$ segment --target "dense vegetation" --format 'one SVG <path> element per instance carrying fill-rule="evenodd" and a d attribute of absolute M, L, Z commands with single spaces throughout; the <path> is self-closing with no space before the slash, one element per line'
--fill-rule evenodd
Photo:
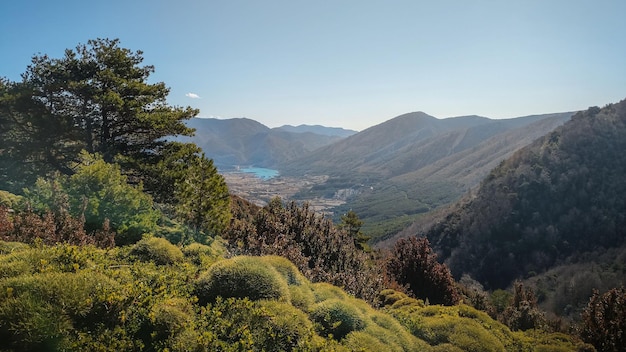
<path fill-rule="evenodd" d="M 519 283 L 513 292 L 497 291 L 490 296 L 470 281 L 455 283 L 447 266 L 439 263 L 427 240 L 414 238 L 399 241 L 393 252 L 372 251 L 355 212 L 345 214 L 341 227 L 311 210 L 307 204 L 283 203 L 278 197 L 262 209 L 230 194 L 212 162 L 195 145 L 167 141 L 172 135 L 192 133 L 180 123 L 195 110 L 168 107 L 165 103 L 166 90 L 163 84 L 149 85 L 145 81 L 152 67 L 139 67 L 142 55 L 118 47 L 118 40 L 97 40 L 68 51 L 62 60 L 37 55 L 21 82 L 2 81 L 0 101 L 0 275 L 0 351 L 292 351 L 492 351 L 592 351 L 595 347 L 580 341 L 576 334 L 602 351 L 620 350 L 626 305 L 622 289 L 594 295 L 582 317 L 579 333 L 568 335 L 544 318 L 533 291 Z M 66 138 L 53 141 L 42 136 L 49 127 L 53 136 Z"/>
<path fill-rule="evenodd" d="M 575 115 L 571 121 L 518 152 L 492 171 L 473 195 L 453 208 L 443 220 L 435 224 L 426 234 L 443 256 L 456 276 L 467 273 L 490 289 L 506 288 L 513 280 L 527 278 L 550 270 L 550 274 L 534 280 L 543 299 L 551 301 L 556 313 L 566 315 L 579 311 L 590 296 L 593 288 L 607 289 L 624 284 L 626 276 L 623 265 L 626 215 L 626 101 L 601 108 L 593 108 Z"/>
<path fill-rule="evenodd" d="M 383 291 L 384 308 L 377 310 L 336 287 L 325 283 L 310 283 L 288 259 L 276 256 L 222 258 L 223 246 L 218 240 L 211 246 L 196 244 L 180 247 L 154 237 L 145 239 L 132 246 L 102 249 L 91 246 L 24 244 L 13 242 L 0 242 L 0 351 L 40 350 L 108 351 L 112 350 L 141 351 L 290 351 L 414 351 L 487 350 L 492 351 L 593 350 L 572 337 L 533 330 L 513 332 L 484 313 L 465 305 L 449 307 L 429 305 L 392 290 Z"/>
<path fill-rule="evenodd" d="M 236 211 L 233 225 L 224 235 L 234 249 L 235 253 L 253 255 L 280 255 L 290 260 L 313 282 L 328 282 L 344 288 L 349 292 L 374 304 L 376 297 L 383 284 L 381 268 L 371 263 L 373 256 L 362 251 L 352 235 L 335 227 L 331 221 L 311 210 L 306 203 L 301 207 L 294 202 L 284 205 L 280 199 L 275 198 L 265 207 L 252 216 L 248 213 Z"/>

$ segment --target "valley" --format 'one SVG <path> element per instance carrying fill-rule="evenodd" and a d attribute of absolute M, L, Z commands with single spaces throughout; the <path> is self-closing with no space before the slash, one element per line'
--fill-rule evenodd
<path fill-rule="evenodd" d="M 250 173 L 230 171 L 222 173 L 231 193 L 246 199 L 255 204 L 261 206 L 265 206 L 273 197 L 279 197 L 284 200 L 293 200 L 295 195 L 304 189 L 309 189 L 317 185 L 322 185 L 328 180 L 328 176 L 324 175 L 318 176 L 305 176 L 301 177 L 283 176 L 274 177 L 269 179 L 263 179 Z M 316 197 L 307 200 L 312 208 L 317 211 L 326 214 L 332 214 L 331 208 L 337 207 L 346 203 L 345 199 L 335 198 Z"/>
<path fill-rule="evenodd" d="M 526 116 L 500 120 L 477 116 L 464 116 L 440 119 L 419 111 L 401 115 L 360 132 L 313 126 L 271 129 L 251 119 L 191 119 L 187 125 L 196 129 L 195 136 L 187 138 L 201 147 L 222 171 L 231 192 L 262 206 L 274 197 L 305 202 L 338 222 L 340 215 L 352 210 L 363 220 L 363 231 L 372 237 L 372 244 L 393 236 L 420 217 L 440 207 L 453 202 L 478 184 L 491 170 L 517 150 L 558 127 L 572 116 L 572 112 Z M 250 165 L 280 170 L 280 177 L 264 181 L 251 175 L 232 172 L 232 165 Z"/>

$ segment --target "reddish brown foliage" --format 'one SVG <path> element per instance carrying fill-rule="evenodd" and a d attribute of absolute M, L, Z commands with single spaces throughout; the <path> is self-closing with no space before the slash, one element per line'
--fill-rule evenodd
<path fill-rule="evenodd" d="M 19 213 L 11 213 L 6 207 L 0 207 L 0 239 L 6 241 L 12 241 L 28 243 L 33 243 L 37 240 L 41 241 L 45 244 L 66 243 L 76 245 L 86 245 L 90 244 L 105 248 L 114 246 L 114 235 L 108 227 L 108 222 L 105 222 L 102 229 L 94 232 L 93 234 L 86 234 L 84 227 L 84 220 L 74 218 L 65 211 L 61 211 L 57 214 L 48 212 L 43 215 L 39 215 L 31 211 L 27 211 Z"/>
<path fill-rule="evenodd" d="M 514 282 L 514 292 L 511 303 L 504 311 L 499 319 L 512 330 L 523 330 L 545 328 L 547 323 L 544 313 L 537 307 L 537 299 L 534 292 L 531 288 L 525 288 L 521 281 Z"/>
<path fill-rule="evenodd" d="M 582 315 L 582 327 L 580 335 L 583 340 L 593 345 L 599 351 L 626 351 L 626 289 L 623 287 L 611 289 L 601 296 L 596 289 Z"/>
<path fill-rule="evenodd" d="M 336 228 L 331 221 L 317 214 L 305 204 L 299 207 L 294 201 L 284 206 L 279 199 L 273 199 L 269 205 L 252 215 L 244 209 L 234 210 L 231 226 L 225 235 L 235 253 L 253 255 L 280 255 L 292 261 L 307 278 L 314 282 L 328 282 L 341 287 L 356 296 L 375 303 L 378 293 L 382 288 L 382 274 L 380 268 L 373 264 L 371 256 L 356 248 L 353 238 L 346 232 Z"/>
<path fill-rule="evenodd" d="M 452 305 L 456 304 L 460 301 L 460 296 L 456 289 L 454 280 L 447 266 L 439 263 L 436 259 L 436 255 L 432 250 L 428 240 L 424 238 L 411 237 L 406 239 L 400 239 L 395 245 L 393 250 L 386 258 L 385 265 L 389 278 L 406 287 L 418 298 L 427 299 L 430 303 Z"/>

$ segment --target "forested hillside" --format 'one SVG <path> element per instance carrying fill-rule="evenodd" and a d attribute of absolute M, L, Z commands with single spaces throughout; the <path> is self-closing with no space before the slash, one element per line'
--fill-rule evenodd
<path fill-rule="evenodd" d="M 541 285 L 545 290 L 562 289 L 561 293 L 545 292 L 577 299 L 579 305 L 588 298 L 593 288 L 618 286 L 626 281 L 623 244 L 626 237 L 626 133 L 626 100 L 603 108 L 593 108 L 575 115 L 572 120 L 518 152 L 495 168 L 481 184 L 479 189 L 448 210 L 440 220 L 423 230 L 456 276 L 467 273 L 487 287 L 493 289 L 507 287 L 513 280 L 530 277 L 556 267 L 552 273 L 563 277 L 559 280 L 551 280 L 553 287 L 545 283 Z M 567 289 L 565 281 L 582 285 L 580 293 L 574 288 Z M 406 233 L 419 232 L 419 223 Z M 566 309 L 566 304 L 555 304 L 561 309 Z M 562 265 L 572 265 L 567 271 Z"/>

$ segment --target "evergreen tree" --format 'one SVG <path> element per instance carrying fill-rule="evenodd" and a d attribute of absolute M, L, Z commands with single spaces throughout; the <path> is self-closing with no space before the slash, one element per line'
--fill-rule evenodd
<path fill-rule="evenodd" d="M 367 252 L 371 252 L 371 247 L 367 243 L 371 238 L 370 236 L 366 236 L 361 232 L 361 228 L 363 224 L 363 222 L 354 211 L 350 210 L 345 214 L 341 216 L 341 223 L 339 226 L 347 231 L 354 240 L 355 246 Z"/>
<path fill-rule="evenodd" d="M 194 241 L 203 242 L 207 235 L 212 236 L 221 234 L 229 224 L 231 215 L 230 210 L 230 196 L 224 178 L 217 171 L 212 160 L 208 159 L 203 154 L 194 158 L 185 173 L 182 181 L 178 184 L 175 196 L 177 200 L 177 211 L 179 215 L 194 231 Z"/>
<path fill-rule="evenodd" d="M 135 186 L 127 184 L 127 177 L 122 174 L 118 165 L 106 163 L 100 156 L 84 152 L 80 154 L 81 162 L 73 167 L 77 170 L 72 176 L 61 175 L 52 179 L 39 178 L 34 187 L 26 190 L 26 198 L 31 208 L 40 214 L 51 210 L 58 219 L 65 212 L 69 212 L 74 218 L 83 218 L 85 231 L 89 234 L 93 234 L 102 228 L 104 223 L 117 233 L 116 243 L 122 245 L 137 242 L 144 233 L 153 233 L 157 228 L 159 213 L 153 209 L 153 202 L 151 197 L 143 192 L 141 185 Z"/>
<path fill-rule="evenodd" d="M 166 101 L 169 90 L 163 82 L 151 84 L 146 81 L 154 70 L 153 66 L 141 66 L 143 59 L 142 52 L 121 48 L 118 39 L 97 39 L 77 46 L 75 50 L 66 50 L 62 58 L 54 59 L 44 55 L 35 55 L 19 83 L 5 81 L 0 84 L 0 113 L 2 117 L 3 137 L 11 142 L 0 145 L 0 157 L 3 161 L 1 175 L 7 174 L 15 163 L 21 163 L 20 167 L 31 163 L 40 164 L 34 169 L 46 171 L 51 169 L 72 175 L 71 163 L 76 161 L 81 150 L 101 154 L 106 162 L 113 162 L 116 155 L 124 156 L 122 165 L 125 173 L 137 172 L 141 163 L 154 162 L 154 158 L 167 143 L 165 137 L 176 135 L 191 135 L 193 131 L 185 126 L 184 121 L 196 115 L 199 111 L 191 108 L 170 107 Z"/>

